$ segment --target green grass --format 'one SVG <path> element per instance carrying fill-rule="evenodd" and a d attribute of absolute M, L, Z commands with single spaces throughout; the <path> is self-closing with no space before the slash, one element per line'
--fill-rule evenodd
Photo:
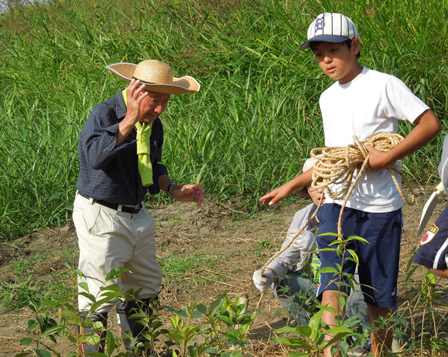
<path fill-rule="evenodd" d="M 363 42 L 361 63 L 399 76 L 444 119 L 448 94 L 447 32 L 448 2 L 444 0 L 419 1 L 415 0 L 306 1 L 232 0 L 219 1 L 179 0 L 86 1 L 60 0 L 47 5 L 20 7 L 0 16 L 0 73 L 2 125 L 0 136 L 0 240 L 11 239 L 41 227 L 62 224 L 69 218 L 78 170 L 77 155 L 78 134 L 91 107 L 123 87 L 124 83 L 105 71 L 106 64 L 121 61 L 137 62 L 146 58 L 159 58 L 171 64 L 177 74 L 192 74 L 202 83 L 202 90 L 198 95 L 173 98 L 163 119 L 166 126 L 166 142 L 164 159 L 176 181 L 201 181 L 214 199 L 225 200 L 238 196 L 248 208 L 256 208 L 257 199 L 262 193 L 292 177 L 298 172 L 310 149 L 323 143 L 318 101 L 319 93 L 331 83 L 320 72 L 309 53 L 299 49 L 311 20 L 322 11 L 338 11 L 348 14 L 358 26 Z M 424 184 L 434 181 L 441 144 L 441 137 L 405 161 L 405 173 Z"/>
<path fill-rule="evenodd" d="M 199 270 L 204 269 L 208 269 L 213 268 L 216 264 L 218 258 L 217 256 L 201 255 L 179 256 L 175 255 L 172 255 L 162 258 L 160 263 L 163 274 L 165 276 L 169 279 L 173 279 L 181 277 L 186 273 L 192 273 Z"/>
<path fill-rule="evenodd" d="M 76 285 L 74 282 L 76 272 L 70 266 L 73 261 L 73 255 L 65 251 L 63 253 L 62 264 L 69 269 L 50 268 L 51 274 L 51 279 L 44 267 L 42 266 L 48 263 L 52 256 L 50 253 L 37 253 L 27 257 L 21 257 L 13 261 L 9 265 L 8 270 L 12 273 L 11 277 L 0 282 L 0 312 L 10 310 L 20 309 L 31 304 L 38 305 L 47 304 L 56 301 L 62 302 L 75 301 Z"/>

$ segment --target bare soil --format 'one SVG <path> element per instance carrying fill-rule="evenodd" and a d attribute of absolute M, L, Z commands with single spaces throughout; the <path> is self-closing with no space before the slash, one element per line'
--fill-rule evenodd
<path fill-rule="evenodd" d="M 190 204 L 173 204 L 151 210 L 157 222 L 158 255 L 162 261 L 174 262 L 173 268 L 166 273 L 161 299 L 162 304 L 180 307 L 190 303 L 211 302 L 218 294 L 243 295 L 248 296 L 251 306 L 255 307 L 259 299 L 259 294 L 252 284 L 251 279 L 253 271 L 259 267 L 279 248 L 294 212 L 305 202 L 263 210 L 255 215 L 249 215 L 221 205 L 209 202 L 200 208 Z M 17 278 L 17 262 L 43 253 L 47 254 L 47 259 L 37 261 L 30 271 L 30 276 L 40 281 L 51 281 L 53 274 L 69 269 L 67 265 L 67 252 L 71 252 L 68 259 L 70 266 L 76 267 L 77 252 L 76 239 L 73 228 L 70 224 L 63 227 L 35 232 L 9 243 L 0 243 L 0 281 L 14 282 Z M 265 296 L 260 306 L 261 310 L 252 332 L 252 353 L 258 356 L 281 356 L 287 354 L 279 350 L 275 350 L 269 342 L 272 337 L 272 327 L 284 326 L 286 314 L 271 296 Z M 422 207 L 432 188 L 413 190 L 416 204 L 404 206 L 405 223 L 402 242 L 401 273 L 400 287 L 409 289 L 409 281 L 403 281 L 406 267 L 418 242 L 416 231 Z M 26 322 L 33 315 L 29 309 L 24 308 L 12 311 L 0 311 L 0 356 L 12 356 L 21 350 L 18 340 L 25 336 Z M 193 263 L 190 268 L 177 269 L 176 262 L 189 257 Z M 433 216 L 433 221 L 446 205 L 445 201 L 439 204 Z M 75 279 L 68 279 L 65 284 L 75 286 Z M 416 275 L 421 275 L 425 270 L 418 268 Z"/>

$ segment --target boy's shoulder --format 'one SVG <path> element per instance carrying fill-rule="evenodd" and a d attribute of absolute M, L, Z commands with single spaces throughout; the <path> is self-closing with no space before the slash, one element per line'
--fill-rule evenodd
<path fill-rule="evenodd" d="M 369 90 L 370 93 L 372 93 L 374 88 L 381 90 L 391 81 L 400 80 L 393 75 L 375 70 L 364 67 L 362 71 L 350 84 L 346 84 L 342 85 L 338 82 L 335 82 L 321 93 L 321 100 L 325 100 L 325 99 L 333 96 L 340 92 L 346 92 L 351 86 L 356 87 L 357 92 L 364 87 Z"/>

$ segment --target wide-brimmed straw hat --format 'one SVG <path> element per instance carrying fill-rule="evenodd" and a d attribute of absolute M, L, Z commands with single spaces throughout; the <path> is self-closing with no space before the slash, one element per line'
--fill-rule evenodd
<path fill-rule="evenodd" d="M 174 77 L 170 66 L 167 64 L 157 60 L 145 60 L 137 64 L 127 63 L 124 62 L 112 64 L 106 68 L 121 78 L 129 81 L 134 78 L 145 84 L 147 90 L 158 93 L 171 94 L 194 93 L 200 91 L 200 85 L 192 76 L 184 76 L 178 78 Z"/>

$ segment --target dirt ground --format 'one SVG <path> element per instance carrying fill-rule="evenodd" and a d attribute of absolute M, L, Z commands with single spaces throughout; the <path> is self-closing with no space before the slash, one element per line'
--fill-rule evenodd
<path fill-rule="evenodd" d="M 196 302 L 210 303 L 219 293 L 248 296 L 251 306 L 256 306 L 260 296 L 251 283 L 252 272 L 259 267 L 279 248 L 294 212 L 305 203 L 298 201 L 298 203 L 264 210 L 252 216 L 222 205 L 208 202 L 203 207 L 199 208 L 191 204 L 172 204 L 152 211 L 157 223 L 158 255 L 166 272 L 161 299 L 162 304 L 179 307 Z M 71 266 L 76 266 L 76 240 L 72 225 L 54 229 L 47 229 L 30 234 L 13 242 L 0 244 L 0 281 L 15 282 L 17 269 L 17 262 L 47 252 L 46 258 L 37 262 L 32 268 L 29 275 L 34 279 L 51 280 L 53 274 L 67 269 L 67 251 Z M 286 314 L 271 296 L 265 296 L 260 306 L 261 310 L 253 329 L 252 336 L 253 348 L 259 356 L 285 355 L 280 351 L 275 351 L 269 343 L 272 334 L 271 327 L 284 324 Z M 12 356 L 22 349 L 18 342 L 25 334 L 26 322 L 32 315 L 28 309 L 0 312 L 0 356 Z M 402 244 L 401 272 L 403 272 L 418 241 L 416 237 L 416 229 L 424 202 L 429 197 L 430 189 L 413 189 L 416 204 L 404 206 L 405 223 Z M 433 215 L 433 220 L 446 204 L 445 197 Z M 408 284 L 401 273 L 401 286 Z M 73 280 L 68 279 L 65 284 L 76 284 Z"/>

